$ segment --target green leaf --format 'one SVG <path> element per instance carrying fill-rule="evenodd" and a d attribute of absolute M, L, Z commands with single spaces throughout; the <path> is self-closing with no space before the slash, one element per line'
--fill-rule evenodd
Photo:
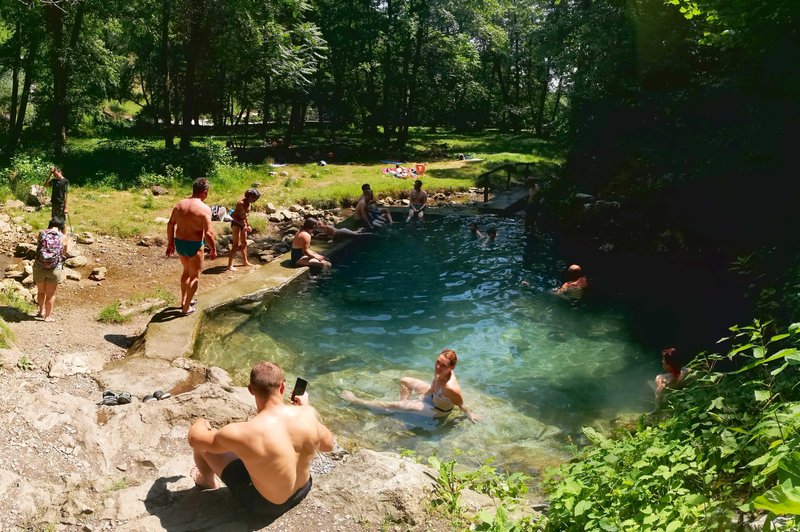
<path fill-rule="evenodd" d="M 760 402 L 764 402 L 769 400 L 771 396 L 771 392 L 768 390 L 756 390 L 754 391 L 755 399 L 756 401 Z"/>
<path fill-rule="evenodd" d="M 758 346 L 753 348 L 753 356 L 756 358 L 760 359 L 764 357 L 766 353 L 766 352 L 765 348 Z"/>
<path fill-rule="evenodd" d="M 677 530 L 681 527 L 682 523 L 679 521 L 672 521 L 666 528 L 666 532 L 673 532 Z"/>
<path fill-rule="evenodd" d="M 774 336 L 770 338 L 770 342 L 775 342 L 786 338 L 789 337 L 789 334 L 785 333 L 783 334 L 779 334 Z"/>
<path fill-rule="evenodd" d="M 592 502 L 587 500 L 580 500 L 575 506 L 574 511 L 574 515 L 577 517 L 581 515 L 585 512 L 592 507 Z"/>
<path fill-rule="evenodd" d="M 786 514 L 800 515 L 800 488 L 792 486 L 787 482 L 768 491 L 754 500 L 753 503 L 756 508 L 767 510 L 775 514 L 781 515 Z"/>

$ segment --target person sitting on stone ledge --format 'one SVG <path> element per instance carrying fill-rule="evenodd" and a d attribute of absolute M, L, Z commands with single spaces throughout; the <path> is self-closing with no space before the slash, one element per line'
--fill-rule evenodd
<path fill-rule="evenodd" d="M 188 439 L 194 453 L 195 468 L 191 472 L 194 481 L 201 488 L 215 489 L 219 487 L 217 476 L 227 486 L 236 502 L 255 515 L 271 518 L 277 518 L 301 502 L 310 491 L 312 484 L 310 470 L 311 462 L 317 451 L 330 452 L 334 447 L 334 436 L 319 420 L 317 412 L 310 406 L 307 393 L 293 398 L 291 406 L 284 403 L 285 382 L 283 370 L 274 362 L 261 362 L 252 368 L 248 389 L 255 399 L 258 414 L 249 421 L 229 424 L 217 431 L 206 419 L 198 419 L 189 430 Z"/>

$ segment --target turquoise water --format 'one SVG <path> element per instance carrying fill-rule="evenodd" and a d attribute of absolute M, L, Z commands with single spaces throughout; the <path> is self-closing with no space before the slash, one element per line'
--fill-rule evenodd
<path fill-rule="evenodd" d="M 355 243 L 334 258 L 335 266 L 330 272 L 299 282 L 253 308 L 232 309 L 216 315 L 205 328 L 196 355 L 202 362 L 221 366 L 246 381 L 250 366 L 257 360 L 275 360 L 285 369 L 289 388 L 298 374 L 308 379 L 311 402 L 320 411 L 326 424 L 341 438 L 378 449 L 396 450 L 406 448 L 447 457 L 462 451 L 461 461 L 479 461 L 492 454 L 500 465 L 530 470 L 567 459 L 569 441 L 580 434 L 580 426 L 652 407 L 652 392 L 647 383 L 658 372 L 658 358 L 631 339 L 624 311 L 593 301 L 571 302 L 548 293 L 559 284 L 567 262 L 555 256 L 553 243 L 544 235 L 526 244 L 520 220 L 480 217 L 482 227 L 493 222 L 499 229 L 495 243 L 478 242 L 467 230 L 468 217 L 427 218 L 424 223 L 396 224 L 369 238 Z M 369 399 L 397 400 L 399 378 L 407 374 L 430 381 L 437 352 L 448 346 L 460 356 L 456 372 L 464 392 L 465 402 L 486 419 L 475 426 L 459 413 L 443 422 L 419 419 L 412 415 L 389 415 L 351 406 L 337 396 L 344 388 Z"/>

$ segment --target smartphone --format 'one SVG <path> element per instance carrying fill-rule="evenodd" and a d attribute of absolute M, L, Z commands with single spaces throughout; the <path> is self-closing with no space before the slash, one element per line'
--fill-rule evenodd
<path fill-rule="evenodd" d="M 294 401 L 295 396 L 301 396 L 305 393 L 308 382 L 305 379 L 298 377 L 295 384 L 294 388 L 291 394 L 291 400 Z"/>

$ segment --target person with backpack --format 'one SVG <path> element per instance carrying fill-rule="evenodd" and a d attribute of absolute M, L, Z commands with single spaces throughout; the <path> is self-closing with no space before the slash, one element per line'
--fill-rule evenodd
<path fill-rule="evenodd" d="M 46 323 L 55 321 L 51 315 L 55 299 L 55 293 L 57 286 L 63 281 L 63 263 L 66 256 L 68 241 L 65 234 L 65 224 L 63 218 L 54 218 L 49 221 L 48 230 L 42 230 L 39 235 L 36 256 L 33 267 L 33 279 L 37 287 L 38 319 L 43 319 Z"/>

